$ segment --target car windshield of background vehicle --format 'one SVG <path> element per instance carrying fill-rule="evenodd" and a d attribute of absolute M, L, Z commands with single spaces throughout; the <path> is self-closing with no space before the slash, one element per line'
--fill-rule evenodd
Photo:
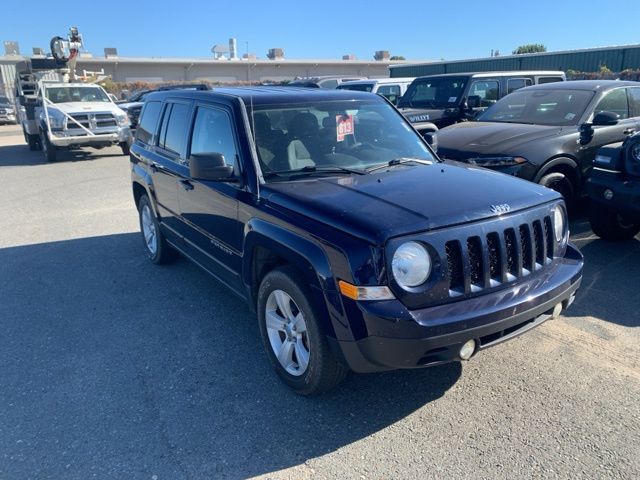
<path fill-rule="evenodd" d="M 46 87 L 46 98 L 50 100 L 53 103 L 84 102 L 112 102 L 107 95 L 102 89 L 94 87 Z"/>
<path fill-rule="evenodd" d="M 254 127 L 256 146 L 262 170 L 266 177 L 271 172 L 303 170 L 350 169 L 362 171 L 373 166 L 383 165 L 399 158 L 432 161 L 436 160 L 423 140 L 390 105 L 378 102 L 330 101 L 279 107 L 270 106 L 256 107 L 253 112 L 252 123 Z"/>
<path fill-rule="evenodd" d="M 358 84 L 352 84 L 348 83 L 344 83 L 338 86 L 337 89 L 346 90 L 359 91 L 366 92 L 370 92 L 372 91 L 374 87 L 374 83 Z"/>
<path fill-rule="evenodd" d="M 0 104 L 11 104 L 11 102 L 7 97 L 1 96 L 0 97 Z"/>
<path fill-rule="evenodd" d="M 417 80 L 411 83 L 407 90 L 398 103 L 398 107 L 425 108 L 446 108 L 453 107 L 459 104 L 466 84 L 467 78 L 463 77 L 445 77 L 439 78 Z"/>
<path fill-rule="evenodd" d="M 594 92 L 582 90 L 569 90 L 565 89 L 551 90 L 525 90 L 513 92 L 488 109 L 479 117 L 477 121 L 486 122 L 519 123 L 544 125 L 561 126 L 577 125 L 584 113 L 587 106 L 594 96 Z"/>

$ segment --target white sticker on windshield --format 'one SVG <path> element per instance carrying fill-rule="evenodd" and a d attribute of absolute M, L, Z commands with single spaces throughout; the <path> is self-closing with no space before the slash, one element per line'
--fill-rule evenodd
<path fill-rule="evenodd" d="M 565 115 L 565 119 L 568 120 L 573 120 L 574 117 L 575 119 L 576 114 L 572 113 L 568 113 Z"/>
<path fill-rule="evenodd" d="M 458 97 L 449 97 L 448 102 L 448 103 L 452 103 L 456 102 L 457 98 Z"/>

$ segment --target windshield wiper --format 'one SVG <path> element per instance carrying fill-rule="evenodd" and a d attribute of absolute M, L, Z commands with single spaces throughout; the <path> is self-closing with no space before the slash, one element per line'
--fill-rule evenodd
<path fill-rule="evenodd" d="M 289 175 L 294 176 L 303 175 L 307 176 L 315 174 L 330 174 L 343 173 L 363 175 L 368 172 L 361 170 L 348 168 L 336 165 L 320 166 L 312 166 L 308 165 L 299 169 L 290 169 L 269 171 L 263 173 L 263 178 L 271 178 L 280 175 Z"/>
<path fill-rule="evenodd" d="M 433 163 L 432 161 L 428 160 L 406 157 L 400 157 L 391 160 L 383 164 L 373 166 L 369 167 L 365 170 L 368 173 L 377 170 L 398 165 L 410 163 L 416 163 L 424 165 L 432 165 Z"/>

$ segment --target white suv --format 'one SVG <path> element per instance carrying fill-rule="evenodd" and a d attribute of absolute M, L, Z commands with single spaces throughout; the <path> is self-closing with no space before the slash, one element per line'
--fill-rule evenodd
<path fill-rule="evenodd" d="M 351 81 L 340 84 L 336 89 L 341 89 L 376 93 L 385 97 L 395 105 L 400 97 L 404 94 L 408 87 L 414 79 L 414 77 L 400 77 L 398 78 L 390 78 L 372 79 Z"/>

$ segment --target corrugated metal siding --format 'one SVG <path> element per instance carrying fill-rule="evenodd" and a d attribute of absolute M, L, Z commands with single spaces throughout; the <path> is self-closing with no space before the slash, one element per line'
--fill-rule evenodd
<path fill-rule="evenodd" d="M 487 58 L 483 59 L 433 63 L 418 65 L 398 66 L 390 69 L 390 77 L 418 76 L 449 73 L 493 71 L 530 70 L 575 70 L 581 72 L 597 72 L 602 65 L 617 73 L 626 69 L 640 69 L 640 45 L 625 47 L 616 47 L 566 52 L 535 54 Z"/>
<path fill-rule="evenodd" d="M 0 94 L 13 99 L 14 93 L 13 94 L 15 82 L 16 72 L 15 64 L 11 63 L 0 63 Z"/>

